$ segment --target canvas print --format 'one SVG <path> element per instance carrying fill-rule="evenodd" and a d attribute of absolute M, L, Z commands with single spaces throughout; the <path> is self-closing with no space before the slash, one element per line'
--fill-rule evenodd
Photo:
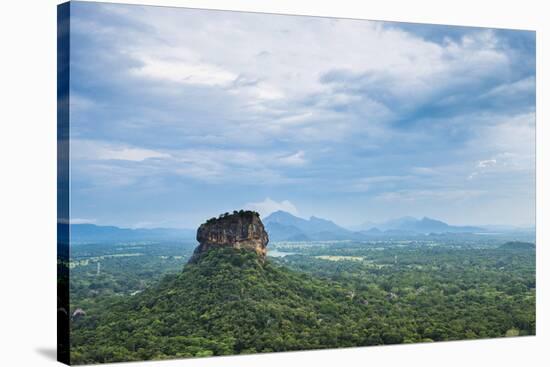
<path fill-rule="evenodd" d="M 58 359 L 71 365 L 200 357 L 527 336 L 536 334 L 535 293 L 535 31 L 500 29 L 104 3 L 70 2 L 58 7 Z"/>

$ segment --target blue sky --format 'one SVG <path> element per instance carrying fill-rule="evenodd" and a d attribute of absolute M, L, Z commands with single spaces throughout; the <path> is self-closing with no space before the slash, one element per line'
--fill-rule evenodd
<path fill-rule="evenodd" d="M 303 217 L 320 216 L 346 226 L 404 216 L 430 216 L 455 224 L 500 224 L 532 226 L 535 219 L 535 32 L 367 21 L 78 2 L 71 3 L 71 215 L 74 224 L 86 222 L 131 227 L 193 227 L 218 213 L 243 208 L 256 209 L 264 216 L 279 208 Z"/>

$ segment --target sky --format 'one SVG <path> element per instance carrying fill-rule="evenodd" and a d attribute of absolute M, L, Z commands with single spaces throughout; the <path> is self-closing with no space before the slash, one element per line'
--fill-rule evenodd
<path fill-rule="evenodd" d="M 71 2 L 70 147 L 71 151 L 71 222 L 128 227 L 168 227 L 191 228 L 220 213 L 242 208 L 257 210 L 264 217 L 279 209 L 301 217 L 320 216 L 347 227 L 404 216 L 433 217 L 457 225 L 495 224 L 533 227 L 535 220 L 535 32 L 526 31 L 250 13 L 114 4 Z"/>

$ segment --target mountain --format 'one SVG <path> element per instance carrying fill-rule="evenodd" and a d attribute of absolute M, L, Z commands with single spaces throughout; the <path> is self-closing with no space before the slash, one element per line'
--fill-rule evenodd
<path fill-rule="evenodd" d="M 352 231 L 339 226 L 332 221 L 312 216 L 309 220 L 297 217 L 284 211 L 277 211 L 266 217 L 263 221 L 272 241 L 296 241 L 327 240 L 366 240 L 381 237 L 410 236 L 434 233 L 463 233 L 484 232 L 483 228 L 472 226 L 453 226 L 442 221 L 426 217 L 419 219 L 412 217 L 403 217 L 380 223 L 366 222 L 362 225 L 354 228 L 363 228 L 358 231 Z"/>
<path fill-rule="evenodd" d="M 397 219 L 392 219 L 382 223 L 377 224 L 377 228 L 378 228 L 384 231 L 391 230 L 403 230 L 407 229 L 413 225 L 417 220 L 416 218 L 408 216 L 404 216 L 406 217 L 395 218 Z"/>
<path fill-rule="evenodd" d="M 276 211 L 263 220 L 271 241 L 296 241 L 319 240 L 335 240 L 358 239 L 362 238 L 361 234 L 353 232 L 339 226 L 332 221 L 312 216 L 309 220 L 297 217 L 289 213 L 282 211 Z"/>
<path fill-rule="evenodd" d="M 416 232 L 423 233 L 443 233 L 447 232 L 451 233 L 462 232 L 479 232 L 484 230 L 480 227 L 468 226 L 453 226 L 446 223 L 442 221 L 425 217 L 418 219 L 407 217 L 403 219 L 398 225 L 391 229 L 396 229 Z"/>
<path fill-rule="evenodd" d="M 494 225 L 488 224 L 490 225 L 483 225 L 483 228 L 488 231 L 493 232 L 501 233 L 508 232 L 508 233 L 513 232 L 523 232 L 532 233 L 536 232 L 536 227 L 534 226 L 524 226 L 500 225 Z"/>
<path fill-rule="evenodd" d="M 379 229 L 377 227 L 373 227 L 368 230 L 364 232 L 365 234 L 372 235 L 379 235 L 384 233 Z"/>
<path fill-rule="evenodd" d="M 117 242 L 145 241 L 169 241 L 194 240 L 196 232 L 194 230 L 184 229 L 159 228 L 147 229 L 142 228 L 138 229 L 121 228 L 113 226 L 100 226 L 92 224 L 70 224 L 70 244 L 108 243 Z"/>
<path fill-rule="evenodd" d="M 374 228 L 376 228 L 379 223 L 374 222 L 370 221 L 366 221 L 358 225 L 354 225 L 347 227 L 351 230 L 359 232 L 362 231 L 368 231 Z"/>
<path fill-rule="evenodd" d="M 313 216 L 308 219 L 300 218 L 283 211 L 276 211 L 263 220 L 271 241 L 318 241 L 341 240 L 366 240 L 373 237 L 396 236 L 402 236 L 431 233 L 447 233 L 484 232 L 484 228 L 469 226 L 453 226 L 441 221 L 425 217 L 420 219 L 412 217 L 404 217 L 395 219 L 382 223 L 369 223 L 369 230 L 353 231 L 344 228 L 329 220 Z M 133 229 L 110 226 L 102 226 L 91 224 L 70 224 L 70 244 L 110 243 L 117 242 L 152 241 L 195 241 L 197 231 L 189 229 L 157 228 L 148 229 L 144 228 Z"/>
<path fill-rule="evenodd" d="M 234 210 L 233 214 L 226 213 L 216 218 L 212 218 L 201 224 L 197 231 L 197 240 L 200 244 L 196 248 L 189 263 L 197 262 L 203 255 L 213 248 L 225 247 L 229 247 L 237 249 L 248 249 L 253 251 L 259 255 L 264 261 L 267 253 L 267 245 L 269 241 L 268 235 L 258 213 L 254 211 L 246 211 L 242 210 L 239 212 Z"/>
<path fill-rule="evenodd" d="M 229 247 L 215 247 L 204 253 L 196 262 L 187 264 L 181 273 L 168 276 L 157 285 L 135 296 L 119 299 L 103 307 L 87 310 L 86 316 L 73 321 L 71 340 L 76 345 L 71 350 L 71 361 L 76 364 L 190 357 L 299 350 L 399 342 L 399 340 L 361 337 L 356 336 L 361 330 L 357 320 L 368 320 L 366 301 L 361 297 L 349 298 L 353 291 L 335 283 L 297 272 L 263 259 L 254 251 Z"/>
<path fill-rule="evenodd" d="M 438 233 L 460 233 L 483 232 L 484 228 L 472 226 L 456 226 L 450 225 L 442 221 L 426 217 L 419 219 L 413 217 L 407 216 L 372 225 L 369 229 L 369 231 L 364 231 L 361 233 L 365 234 L 369 232 L 373 229 L 377 229 L 382 231 L 386 234 L 415 234 Z"/>

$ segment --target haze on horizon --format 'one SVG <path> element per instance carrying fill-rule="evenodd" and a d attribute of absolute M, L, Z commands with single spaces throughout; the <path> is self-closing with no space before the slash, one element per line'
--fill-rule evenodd
<path fill-rule="evenodd" d="M 123 227 L 160 227 L 193 228 L 213 216 L 236 209 L 257 209 L 264 217 L 278 209 L 305 218 L 313 216 L 329 219 L 345 227 L 406 216 L 437 218 L 453 225 L 501 225 L 535 226 L 535 32 L 525 31 L 199 10 L 100 3 L 71 2 L 71 222 L 107 224 Z"/>

